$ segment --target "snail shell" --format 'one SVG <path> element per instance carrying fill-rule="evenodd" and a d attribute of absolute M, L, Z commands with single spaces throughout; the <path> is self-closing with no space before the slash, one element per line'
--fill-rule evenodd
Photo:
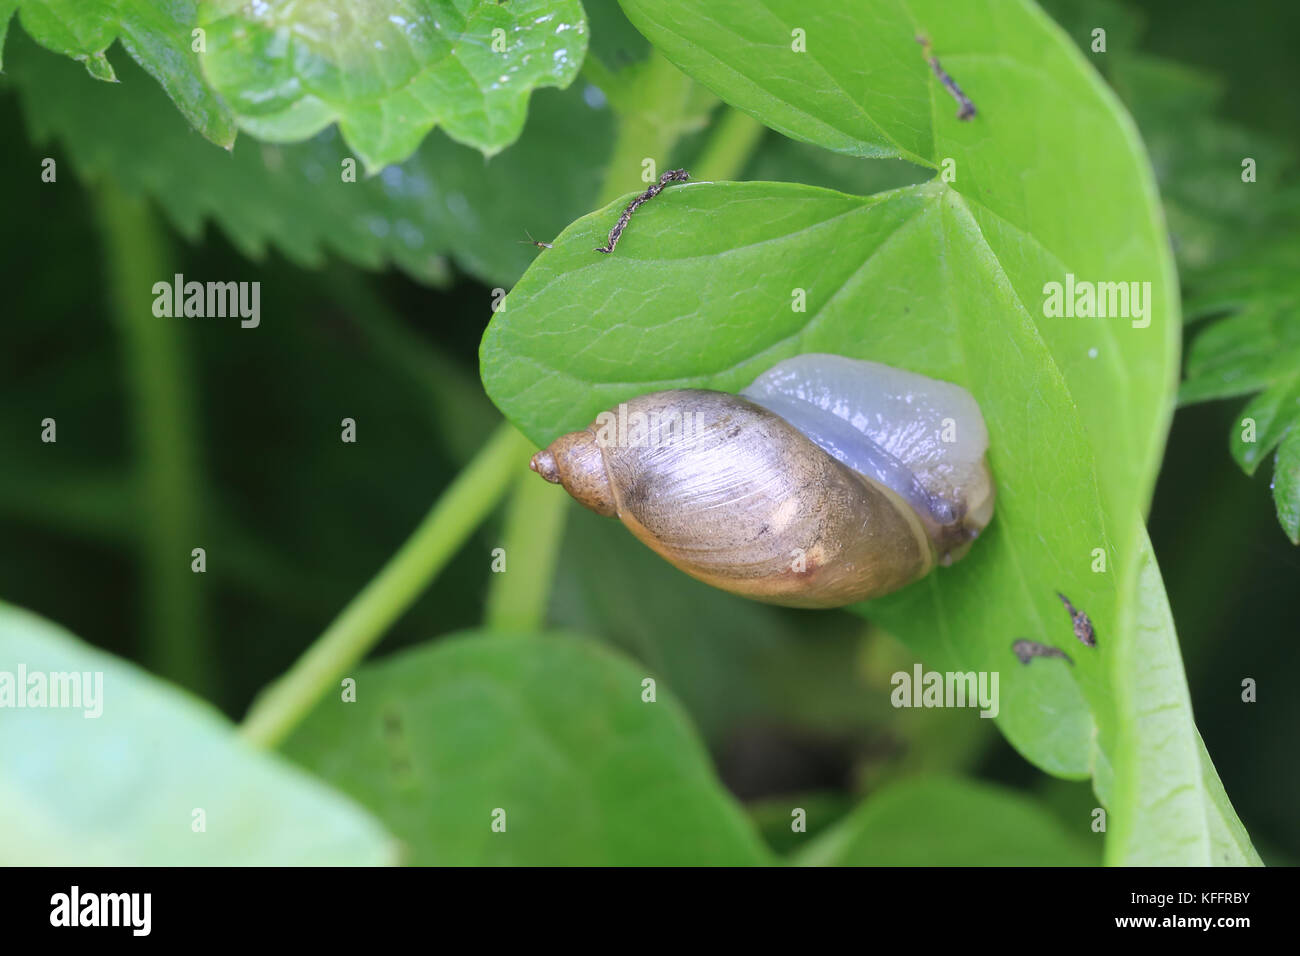
<path fill-rule="evenodd" d="M 586 429 L 564 435 L 533 457 L 530 467 L 594 511 L 619 518 L 633 534 L 680 570 L 721 589 L 765 602 L 798 607 L 836 607 L 889 593 L 962 556 L 993 515 L 993 486 L 985 459 L 987 431 L 974 397 L 958 386 L 872 362 L 815 354 L 786 359 L 765 373 L 739 395 L 705 390 L 669 390 L 642 396 L 602 414 Z"/>

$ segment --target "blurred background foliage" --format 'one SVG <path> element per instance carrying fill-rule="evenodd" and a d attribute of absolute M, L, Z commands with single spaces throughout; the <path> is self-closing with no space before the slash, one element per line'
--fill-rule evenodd
<path fill-rule="evenodd" d="M 339 182 L 339 161 L 349 154 L 333 127 L 301 145 L 267 145 L 242 135 L 228 154 L 194 132 L 154 81 L 117 48 L 109 52 L 120 86 L 94 82 L 80 64 L 38 48 L 15 21 L 5 47 L 0 99 L 7 292 L 0 360 L 0 594 L 100 646 L 192 688 L 237 720 L 399 545 L 500 420 L 477 381 L 477 348 L 496 288 L 508 288 L 537 252 L 524 238 L 547 239 L 607 198 L 637 186 L 607 174 L 622 143 L 610 102 L 701 179 L 722 168 L 731 178 L 800 181 L 864 194 L 925 178 L 906 163 L 852 161 L 752 127 L 653 55 L 612 3 L 592 0 L 590 58 L 571 88 L 535 91 L 522 139 L 490 160 L 434 131 L 408 161 L 353 184 Z M 794 850 L 788 807 L 808 806 L 811 832 L 851 813 L 851 833 L 898 832 L 900 807 L 926 805 L 941 819 L 970 809 L 943 787 L 910 796 L 905 778 L 920 774 L 970 775 L 1017 790 L 1060 861 L 1099 861 L 1089 786 L 1048 779 L 1023 761 L 986 722 L 957 711 L 899 711 L 888 706 L 889 675 L 913 662 L 903 647 L 850 614 L 773 609 L 726 596 L 675 573 L 613 523 L 570 506 L 546 624 L 605 640 L 662 678 L 702 736 L 718 773 L 776 851 Z M 1189 297 L 1226 269 L 1230 278 L 1295 237 L 1294 176 L 1300 149 L 1300 63 L 1288 45 L 1300 32 L 1300 9 L 1286 0 L 1240 5 L 1150 0 L 1141 5 L 1055 0 L 1044 5 L 1086 52 L 1095 26 L 1108 28 L 1108 52 L 1089 56 L 1135 115 L 1157 170 L 1185 289 Z M 1300 726 L 1300 700 L 1275 678 L 1300 666 L 1293 595 L 1300 557 L 1278 526 L 1266 466 L 1247 478 L 1226 452 L 1242 399 L 1190 403 L 1177 413 L 1151 516 L 1151 531 L 1178 627 L 1198 724 L 1240 817 L 1267 863 L 1300 861 L 1294 733 Z M 262 324 L 254 333 L 221 318 L 174 322 L 157 382 L 141 386 L 138 362 L 151 346 L 114 316 L 113 286 L 134 271 L 152 282 L 172 275 L 262 282 Z M 482 527 L 382 641 L 381 657 L 481 623 L 502 515 Z M 188 501 L 159 503 L 141 473 L 138 420 L 167 403 L 182 441 L 171 464 L 192 478 Z M 208 572 L 158 584 L 147 541 L 163 507 L 182 546 L 207 548 Z M 1249 291 L 1268 302 L 1282 334 L 1300 324 L 1285 288 L 1300 268 L 1285 256 Z M 328 776 L 329 755 L 302 734 L 288 752 Z M 1255 188 L 1234 188 L 1243 155 L 1259 160 Z M 32 441 L 44 417 L 58 419 L 57 447 Z M 708 132 L 733 123 L 732 154 L 720 155 Z M 1259 703 L 1241 705 L 1241 678 L 1260 680 Z M 862 795 L 888 787 L 891 799 L 854 812 Z M 358 421 L 357 445 L 337 440 L 343 417 Z M 1250 306 L 1239 298 L 1204 309 L 1205 318 Z M 887 841 L 871 840 L 875 862 L 896 862 Z M 57 161 L 57 184 L 39 181 L 44 157 Z"/>

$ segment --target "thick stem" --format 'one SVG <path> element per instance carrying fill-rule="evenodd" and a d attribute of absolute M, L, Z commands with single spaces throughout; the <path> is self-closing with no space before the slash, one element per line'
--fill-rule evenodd
<path fill-rule="evenodd" d="M 703 148 L 691 171 L 693 179 L 710 181 L 733 180 L 740 176 L 766 129 L 762 124 L 749 115 L 729 106 L 723 106 L 720 110 Z"/>
<path fill-rule="evenodd" d="M 653 50 L 647 60 L 613 75 L 603 70 L 590 75 L 601 82 L 603 90 L 619 117 L 618 132 L 597 203 L 600 207 L 629 192 L 639 192 L 669 168 L 671 150 L 690 123 L 690 114 L 696 92 L 693 81 L 659 53 Z M 653 176 L 644 177 L 646 158 L 655 161 Z"/>
<path fill-rule="evenodd" d="M 518 480 L 512 494 L 502 541 L 506 568 L 493 575 L 486 605 L 486 626 L 491 630 L 536 632 L 544 626 L 563 533 L 569 498 L 561 489 L 549 484 L 527 470 Z"/>
<path fill-rule="evenodd" d="M 281 678 L 264 690 L 254 702 L 241 727 L 242 736 L 261 746 L 274 746 L 281 742 L 325 693 L 375 646 L 387 630 L 411 605 L 493 509 L 525 465 L 531 446 L 509 424 L 503 424 L 436 502 L 409 539 L 323 633 Z"/>
<path fill-rule="evenodd" d="M 201 488 L 195 440 L 196 429 L 181 319 L 153 315 L 153 284 L 172 281 L 160 229 L 144 201 L 128 197 L 105 181 L 94 192 L 111 302 L 122 338 L 138 453 L 137 512 L 145 582 L 144 662 L 159 675 L 206 696 L 213 686 L 212 648 L 207 638 L 202 598 L 205 576 L 191 571 L 192 549 L 205 546 L 199 533 L 197 489 Z"/>

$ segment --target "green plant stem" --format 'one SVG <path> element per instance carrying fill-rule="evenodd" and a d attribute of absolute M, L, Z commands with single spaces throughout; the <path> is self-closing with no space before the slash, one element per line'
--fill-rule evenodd
<path fill-rule="evenodd" d="M 500 501 L 532 449 L 513 427 L 504 423 L 434 504 L 412 535 L 321 635 L 280 679 L 265 689 L 254 702 L 239 731 L 256 745 L 271 747 L 279 744 L 324 694 L 377 644 L 389 626 L 403 614 Z"/>
<path fill-rule="evenodd" d="M 632 191 L 644 190 L 646 184 L 642 177 L 644 159 L 653 159 L 656 166 L 656 176 L 667 170 L 671 150 L 689 126 L 689 116 L 696 92 L 694 82 L 658 52 L 652 51 L 647 60 L 614 74 L 602 69 L 590 76 L 602 81 L 601 87 L 619 117 L 617 135 L 597 202 L 600 207 Z"/>
<path fill-rule="evenodd" d="M 706 181 L 733 180 L 740 176 L 766 129 L 758 120 L 730 106 L 724 106 L 720 110 L 704 146 L 691 171 L 693 178 Z"/>
<path fill-rule="evenodd" d="M 191 549 L 204 546 L 198 531 L 197 490 L 200 486 L 195 439 L 196 427 L 180 317 L 158 318 L 152 311 L 154 283 L 172 280 L 161 231 L 144 201 L 125 196 L 114 184 L 103 182 L 93 192 L 103 248 L 111 305 L 121 334 L 138 451 L 139 530 L 145 582 L 144 662 L 157 674 L 208 697 L 214 683 L 212 648 L 207 638 L 203 608 L 204 576 L 191 571 Z"/>
<path fill-rule="evenodd" d="M 382 299 L 352 273 L 341 272 L 326 279 L 332 295 L 353 315 L 366 317 L 356 324 L 362 336 L 429 397 L 423 404 L 429 409 L 439 434 L 458 464 L 469 460 L 477 447 L 472 436 L 482 434 L 481 422 L 498 417 L 476 378 L 408 330 Z M 491 629 L 530 632 L 543 627 L 569 498 L 562 490 L 549 485 L 523 468 L 511 494 L 501 544 L 504 549 L 507 571 L 491 575 L 484 624 Z"/>
<path fill-rule="evenodd" d="M 543 627 L 562 540 L 569 497 L 561 489 L 547 483 L 529 471 L 519 478 L 512 493 L 502 540 L 506 570 L 493 574 L 486 604 L 485 625 L 492 630 L 535 632 Z"/>

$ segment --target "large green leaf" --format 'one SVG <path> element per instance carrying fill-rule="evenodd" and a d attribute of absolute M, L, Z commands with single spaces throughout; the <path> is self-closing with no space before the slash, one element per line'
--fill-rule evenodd
<path fill-rule="evenodd" d="M 640 212 L 610 260 L 587 252 L 617 213 L 613 207 L 575 225 L 572 248 L 560 243 L 517 286 L 483 342 L 484 376 L 490 394 L 519 426 L 541 443 L 631 394 L 677 384 L 736 389 L 776 360 L 799 351 L 822 350 L 876 359 L 960 382 L 975 392 L 993 429 L 1000 510 L 985 551 L 1006 550 L 1003 560 L 959 567 L 945 576 L 945 611 L 928 587 L 898 602 L 893 627 L 931 660 L 1002 668 L 1016 636 L 1059 634 L 1065 622 L 1053 591 L 1071 593 L 1102 626 L 1113 623 L 1114 580 L 1089 572 L 1092 548 L 1112 549 L 1145 501 L 1168 413 L 1176 337 L 1169 269 L 1142 155 L 1122 115 L 1062 36 L 1030 11 L 910 18 L 897 4 L 875 3 L 858 27 L 806 7 L 777 24 L 764 12 L 765 64 L 788 55 L 791 66 L 773 88 L 753 60 L 754 29 L 744 38 L 702 27 L 727 11 L 679 2 L 646 11 L 626 4 L 633 20 L 698 80 L 771 124 L 814 140 L 827 124 L 857 131 L 859 152 L 897 155 L 934 168 L 953 158 L 957 177 L 865 200 L 795 187 L 702 185 L 671 189 Z M 1024 700 L 1003 721 L 1010 738 L 1051 770 L 1081 774 L 1090 769 L 1093 729 L 1077 684 L 1094 689 L 1093 710 L 1106 709 L 1101 682 L 1053 669 L 1009 672 L 1003 691 Z M 1042 319 L 1043 283 L 1063 280 L 1067 271 L 1100 279 L 1149 278 L 1157 299 L 1149 329 L 1122 320 Z M 973 123 L 956 121 L 912 37 L 923 27 L 982 107 Z M 833 116 L 833 103 L 802 88 L 825 80 L 826 64 L 801 58 L 822 50 L 835 68 L 831 77 L 864 105 Z M 865 34 L 890 38 L 899 69 L 866 75 L 856 43 Z M 885 113 L 868 122 L 860 113 L 878 103 L 919 102 L 896 137 Z M 1105 197 L 1086 203 L 1056 186 L 1064 168 L 1071 178 Z M 810 54 L 788 52 L 793 28 L 807 29 Z M 808 290 L 808 312 L 790 308 L 794 288 Z M 768 119 L 771 97 L 797 104 Z M 1119 419 L 1106 411 L 1115 402 L 1136 411 Z M 1124 554 L 1110 554 L 1114 572 L 1125 573 Z M 943 635 L 959 630 L 970 638 L 960 647 Z M 1040 72 L 1052 83 L 1011 82 Z M 842 138 L 826 135 L 820 144 L 844 150 Z M 962 38 L 952 54 L 946 36 Z"/>
<path fill-rule="evenodd" d="M 1003 728 L 1015 744 L 1052 771 L 1084 775 L 1091 765 L 1092 722 L 1081 692 L 1092 691 L 1096 709 L 1105 709 L 1106 693 L 1097 655 L 1079 655 L 1079 666 L 1017 666 L 1009 646 L 1019 636 L 1073 640 L 1055 591 L 1065 591 L 1106 627 L 1113 621 L 1113 584 L 1087 570 L 1090 550 L 1107 539 L 1092 456 L 1061 375 L 1022 304 L 1001 277 L 961 196 L 938 182 L 863 199 L 804 186 L 767 183 L 689 185 L 668 190 L 638 214 L 614 255 L 607 259 L 590 253 L 617 214 L 616 205 L 573 224 L 515 287 L 485 338 L 482 354 L 487 390 L 506 414 L 539 443 L 591 420 L 597 411 L 636 394 L 661 388 L 701 386 L 735 391 L 777 359 L 803 351 L 827 351 L 886 362 L 967 385 L 979 400 L 989 423 L 999 498 L 997 517 L 970 559 L 873 608 L 875 615 L 932 663 L 1002 671 Z M 808 312 L 790 310 L 794 287 L 808 289 Z M 1052 431 L 1050 454 L 1040 436 Z"/>
<path fill-rule="evenodd" d="M 448 258 L 486 282 L 505 284 L 516 279 L 538 251 L 522 242 L 528 233 L 547 240 L 595 200 L 605 159 L 611 112 L 586 105 L 580 89 L 542 91 L 533 99 L 533 120 L 514 147 L 489 160 L 435 131 L 407 161 L 374 177 L 345 181 L 343 163 L 350 155 L 334 129 L 298 145 L 261 144 L 246 136 L 228 155 L 194 136 L 151 84 L 129 63 L 121 71 L 121 87 L 86 84 L 75 66 L 37 50 L 21 34 L 14 36 L 8 69 L 35 139 L 58 141 L 83 177 L 112 177 L 128 191 L 152 196 L 182 233 L 196 239 L 208 221 L 216 222 L 243 254 L 261 260 L 271 247 L 303 266 L 322 267 L 328 254 L 374 269 L 392 263 L 427 283 L 445 279 Z M 589 134 L 599 144 L 574 154 L 572 142 Z"/>
<path fill-rule="evenodd" d="M 453 139 L 491 155 L 515 140 L 522 131 L 530 92 L 540 86 L 567 87 L 576 75 L 587 49 L 587 26 L 580 0 L 514 0 L 506 5 L 489 0 L 402 0 L 341 5 L 324 0 L 213 0 L 202 7 L 201 19 L 208 32 L 208 50 L 202 61 L 210 82 L 233 108 L 243 129 L 265 140 L 298 142 L 337 120 L 347 142 L 371 171 L 407 158 L 436 124 Z"/>
<path fill-rule="evenodd" d="M 1130 865 L 1261 865 L 1261 861 L 1231 805 L 1195 725 L 1172 616 L 1150 544 L 1143 533 L 1140 543 L 1141 565 L 1137 600 L 1127 605 L 1122 633 L 1128 638 L 1118 642 L 1109 663 L 1120 715 L 1113 781 L 1103 775 L 1098 781 L 1098 792 L 1111 809 L 1106 854 L 1108 862 Z"/>
<path fill-rule="evenodd" d="M 32 686 L 72 673 L 89 682 L 101 674 L 100 692 L 79 707 L 13 707 L 12 701 L 0 709 L 0 865 L 371 865 L 396 861 L 396 845 L 380 826 L 356 805 L 278 757 L 257 752 L 238 739 L 229 723 L 213 709 L 129 664 L 82 643 L 53 624 L 9 605 L 0 604 L 0 701 L 6 679 L 25 673 Z M 196 831 L 196 810 L 203 810 L 205 829 Z"/>
<path fill-rule="evenodd" d="M 1149 785 L 1151 766 L 1117 759 L 1121 733 L 1139 720 L 1138 702 L 1116 695 L 1113 664 L 1139 597 L 1142 524 L 1171 411 L 1178 347 L 1177 287 L 1150 170 L 1129 118 L 1064 35 L 1027 3 L 873 3 L 855 9 L 775 2 L 745 17 L 736 3 L 626 1 L 629 17 L 677 64 L 731 103 L 785 132 L 842 153 L 900 157 L 942 172 L 931 182 L 868 198 L 773 183 L 673 186 L 638 212 L 612 257 L 590 253 L 617 216 L 619 201 L 573 224 L 517 284 L 486 334 L 480 356 L 489 395 L 530 437 L 542 444 L 629 396 L 661 388 L 698 386 L 735 390 L 774 362 L 796 352 L 823 351 L 878 360 L 964 385 L 977 396 L 989 425 L 999 507 L 993 524 L 966 560 L 868 608 L 935 669 L 1001 672 L 1001 729 L 1036 764 L 1060 776 L 1090 776 L 1109 794 L 1117 771 L 1126 787 Z M 1150 282 L 1149 322 L 1140 318 L 1059 319 L 1045 314 L 1045 283 L 1065 281 L 1067 273 L 1091 282 Z M 964 123 L 914 41 L 927 34 L 946 67 L 978 105 L 978 116 Z M 1064 646 L 1075 659 L 1016 664 L 1010 644 L 1021 636 Z M 1058 590 L 1091 616 L 1101 644 L 1093 650 L 1076 643 Z M 1151 677 L 1171 694 L 1185 688 L 1180 668 Z M 1146 849 L 1155 857 L 1177 850 L 1153 834 Z M 795 28 L 806 31 L 807 55 L 789 50 Z M 807 291 L 807 313 L 791 310 L 795 289 Z"/>
<path fill-rule="evenodd" d="M 753 864 L 765 862 L 768 855 L 744 815 L 715 780 L 704 749 L 666 687 L 660 683 L 655 702 L 644 702 L 642 681 L 650 675 L 592 642 L 560 636 L 513 636 L 476 632 L 437 641 L 363 667 L 356 674 L 356 701 L 324 700 L 286 744 L 288 753 L 368 806 L 408 845 L 410 862 L 420 864 L 626 865 Z M 494 812 L 504 811 L 505 832 L 493 831 Z"/>
<path fill-rule="evenodd" d="M 14 9 L 19 7 L 21 24 L 42 46 L 82 62 L 93 77 L 108 81 L 116 80 L 115 72 L 105 53 L 116 38 L 128 53 L 157 80 L 188 121 L 214 143 L 228 147 L 234 142 L 236 131 L 233 114 L 203 79 L 195 46 L 197 0 L 102 0 L 93 3 L 82 0 L 0 0 L 0 55 L 4 52 L 5 29 Z"/>
<path fill-rule="evenodd" d="M 819 836 L 796 855 L 795 861 L 804 865 L 959 866 L 1020 866 L 1089 865 L 1101 862 L 1100 834 L 1092 834 L 1089 817 L 1081 818 L 1073 834 L 1034 800 L 1010 790 L 962 779 L 920 777 L 895 784 L 872 795 L 855 812 Z"/>

